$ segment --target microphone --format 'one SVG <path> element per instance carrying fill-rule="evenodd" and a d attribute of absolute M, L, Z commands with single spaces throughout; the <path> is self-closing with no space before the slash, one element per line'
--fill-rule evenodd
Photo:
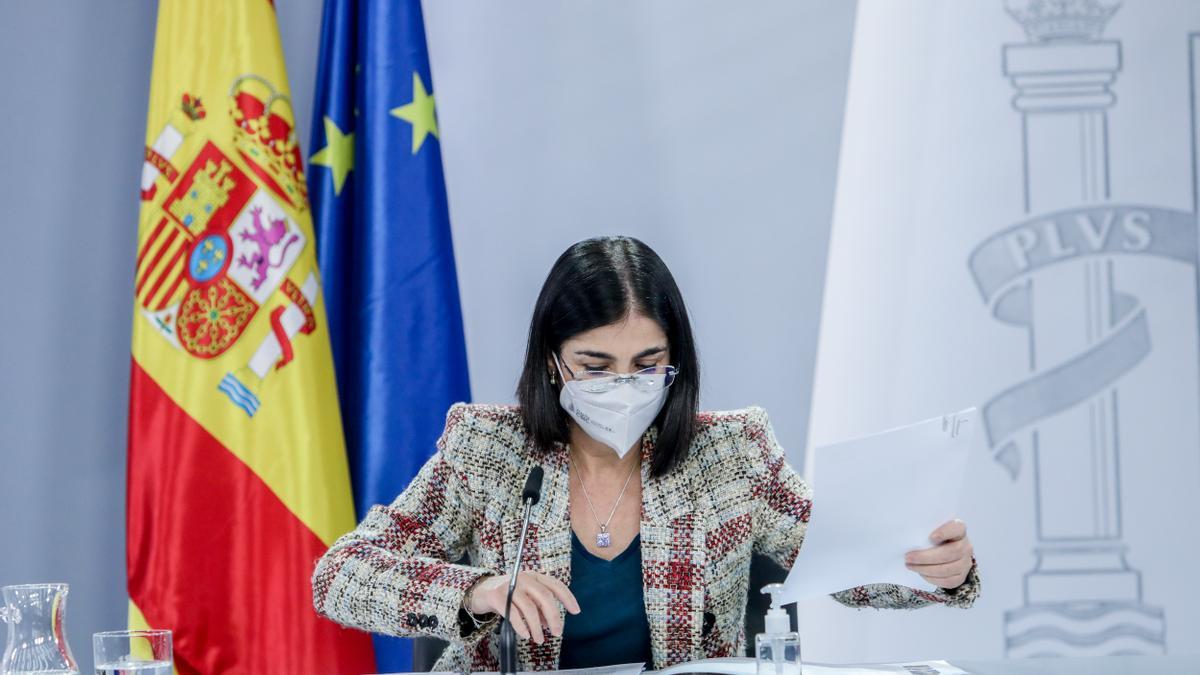
<path fill-rule="evenodd" d="M 536 505 L 539 501 L 544 474 L 543 468 L 539 465 L 534 467 L 529 473 L 523 490 L 522 497 L 522 502 L 528 502 L 532 505 Z"/>
<path fill-rule="evenodd" d="M 539 465 L 530 469 L 522 494 L 524 508 L 521 531 L 516 556 L 510 576 L 506 600 L 503 625 L 501 629 L 499 650 L 500 654 L 500 674 L 505 675 L 512 675 L 518 672 L 516 649 L 516 634 L 510 619 L 512 600 L 523 555 L 523 551 L 532 507 L 539 502 L 544 474 L 543 468 Z"/>

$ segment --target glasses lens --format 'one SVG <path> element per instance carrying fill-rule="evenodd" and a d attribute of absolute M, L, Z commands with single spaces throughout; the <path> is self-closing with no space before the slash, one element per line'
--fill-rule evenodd
<path fill-rule="evenodd" d="M 595 370 L 583 371 L 577 374 L 580 388 L 584 391 L 590 393 L 601 393 L 610 391 L 621 384 L 631 384 L 640 389 L 650 391 L 666 388 L 672 384 L 678 371 L 674 366 L 664 365 L 643 369 L 629 375 L 621 375 L 608 371 L 599 371 Z"/>
<path fill-rule="evenodd" d="M 642 389 L 649 390 L 655 390 L 668 387 L 674 380 L 676 370 L 673 366 L 665 365 L 660 365 L 641 370 L 634 374 L 634 381 L 635 385 Z"/>
<path fill-rule="evenodd" d="M 669 387 L 674 381 L 677 375 L 678 371 L 674 366 L 666 366 L 666 373 L 664 377 L 664 387 Z"/>
<path fill-rule="evenodd" d="M 592 393 L 598 393 L 610 390 L 615 386 L 618 378 L 617 374 L 606 371 L 593 371 L 584 371 L 580 373 L 579 378 L 581 382 L 581 388 L 585 391 Z"/>

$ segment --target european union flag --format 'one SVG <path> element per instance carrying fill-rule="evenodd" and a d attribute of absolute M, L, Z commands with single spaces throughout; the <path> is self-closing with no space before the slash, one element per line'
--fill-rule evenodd
<path fill-rule="evenodd" d="M 452 402 L 470 400 L 467 363 L 432 84 L 420 0 L 325 0 L 308 182 L 357 512 L 361 519 L 372 504 L 389 503 L 405 488 L 432 452 Z M 410 641 L 375 636 L 379 672 L 411 671 Z"/>

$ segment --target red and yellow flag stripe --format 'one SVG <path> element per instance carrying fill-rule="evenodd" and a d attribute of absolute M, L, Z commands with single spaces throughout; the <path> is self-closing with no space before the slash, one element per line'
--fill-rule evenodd
<path fill-rule="evenodd" d="M 133 330 L 129 428 L 127 546 L 131 623 L 174 629 L 177 670 L 182 673 L 354 673 L 374 670 L 369 635 L 339 628 L 312 610 L 310 579 L 313 564 L 335 538 L 355 525 L 349 480 L 301 158 L 273 5 L 267 0 L 211 3 L 160 1 L 142 180 Z"/>

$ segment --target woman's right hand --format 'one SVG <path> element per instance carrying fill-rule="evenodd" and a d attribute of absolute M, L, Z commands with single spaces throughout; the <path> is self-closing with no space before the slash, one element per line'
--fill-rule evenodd
<path fill-rule="evenodd" d="M 520 571 L 513 596 L 511 619 L 514 630 L 521 638 L 531 639 L 540 645 L 544 640 L 543 627 L 547 627 L 554 636 L 561 636 L 563 627 L 558 607 L 559 603 L 573 614 L 578 614 L 580 609 L 573 595 L 563 583 L 549 575 L 528 571 Z M 487 576 L 476 582 L 468 609 L 475 614 L 495 613 L 503 616 L 505 607 L 509 580 L 507 576 Z"/>

